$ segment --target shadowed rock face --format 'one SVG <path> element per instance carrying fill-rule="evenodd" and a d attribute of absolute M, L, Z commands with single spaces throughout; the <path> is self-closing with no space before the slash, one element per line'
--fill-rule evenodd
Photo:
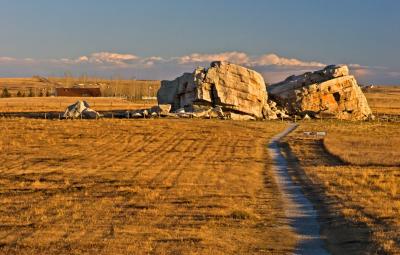
<path fill-rule="evenodd" d="M 198 68 L 192 73 L 186 73 L 172 81 L 162 81 L 161 87 L 157 95 L 159 104 L 172 104 L 172 111 L 183 108 L 187 111 L 193 111 L 195 106 L 199 105 L 216 106 L 220 106 L 225 110 L 242 114 L 253 116 L 257 118 L 263 118 L 265 113 L 265 108 L 269 109 L 267 102 L 267 95 L 265 83 L 263 77 L 258 73 L 252 70 L 237 65 L 224 62 L 212 62 L 210 69 Z"/>
<path fill-rule="evenodd" d="M 365 97 L 354 76 L 349 75 L 349 70 L 347 66 L 328 66 L 324 69 L 311 73 L 311 72 L 296 76 L 290 76 L 285 81 L 272 85 L 268 87 L 268 93 L 272 99 L 281 106 L 286 108 L 290 115 L 298 114 L 303 115 L 308 114 L 312 116 L 321 115 L 331 116 L 339 119 L 354 120 L 363 120 L 374 117 L 373 116 Z"/>

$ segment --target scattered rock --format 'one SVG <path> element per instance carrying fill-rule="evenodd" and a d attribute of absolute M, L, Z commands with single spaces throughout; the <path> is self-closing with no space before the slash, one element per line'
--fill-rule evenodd
<path fill-rule="evenodd" d="M 133 112 L 131 116 L 133 117 L 131 118 L 143 118 L 143 114 L 139 112 L 135 112 L 134 113 Z"/>
<path fill-rule="evenodd" d="M 76 119 L 80 118 L 87 119 L 96 119 L 101 117 L 101 115 L 97 112 L 90 108 L 89 104 L 85 101 L 78 100 L 75 104 L 68 106 L 63 116 L 63 118 L 70 119 Z"/>
<path fill-rule="evenodd" d="M 171 105 L 167 104 L 159 104 L 161 105 L 153 106 L 150 110 L 150 111 L 152 114 L 155 113 L 162 116 L 167 115 L 170 113 L 171 109 Z"/>
<path fill-rule="evenodd" d="M 225 115 L 222 109 L 222 107 L 218 106 L 217 106 L 213 108 L 209 111 L 209 114 L 210 118 L 216 118 L 225 119 L 226 116 Z"/>
<path fill-rule="evenodd" d="M 229 116 L 230 119 L 235 120 L 243 121 L 256 120 L 256 118 L 252 116 L 248 115 L 238 114 L 234 113 L 230 113 Z"/>
<path fill-rule="evenodd" d="M 363 120 L 373 118 L 373 116 L 366 99 L 354 76 L 349 75 L 349 70 L 347 66 L 338 66 L 332 65 L 315 72 L 310 72 L 297 76 L 290 76 L 285 81 L 272 85 L 268 87 L 268 92 L 271 98 L 280 106 L 286 109 L 289 115 L 301 114 L 303 117 L 306 113 L 313 117 L 318 117 L 329 116 L 340 119 L 353 120 Z"/>
<path fill-rule="evenodd" d="M 210 119 L 211 118 L 210 113 L 211 109 L 207 110 L 205 110 L 194 112 L 194 116 L 195 118 L 199 118 Z"/>
<path fill-rule="evenodd" d="M 186 112 L 184 108 L 180 108 L 174 111 L 176 112 L 174 113 L 178 114 L 182 114 Z"/>

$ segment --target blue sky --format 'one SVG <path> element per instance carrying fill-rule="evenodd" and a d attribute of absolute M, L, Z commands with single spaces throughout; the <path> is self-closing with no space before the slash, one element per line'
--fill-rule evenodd
<path fill-rule="evenodd" d="M 84 74 L 107 76 L 117 75 L 147 79 L 170 79 L 199 65 L 206 65 L 213 59 L 222 59 L 251 67 L 261 72 L 268 81 L 277 81 L 290 74 L 317 69 L 326 64 L 351 64 L 352 72 L 364 83 L 400 84 L 400 0 L 338 0 L 334 1 L 314 0 L 297 1 L 293 0 L 138 0 L 0 0 L 0 76 L 61 75 L 67 71 L 77 75 Z"/>

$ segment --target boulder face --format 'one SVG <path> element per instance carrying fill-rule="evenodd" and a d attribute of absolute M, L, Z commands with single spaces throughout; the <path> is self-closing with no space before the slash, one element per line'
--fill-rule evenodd
<path fill-rule="evenodd" d="M 290 115 L 300 115 L 304 116 L 307 114 L 314 117 L 321 116 L 328 116 L 340 119 L 351 120 L 363 120 L 373 118 L 371 110 L 365 97 L 354 76 L 349 75 L 349 70 L 347 66 L 339 66 L 331 65 L 321 70 L 313 72 L 309 72 L 298 76 L 291 76 L 282 82 L 267 87 L 270 98 L 286 109 Z"/>
<path fill-rule="evenodd" d="M 214 107 L 221 106 L 224 111 L 229 111 L 235 113 L 249 115 L 258 118 L 264 118 L 265 108 L 269 109 L 267 102 L 267 95 L 265 83 L 263 77 L 255 71 L 230 63 L 217 61 L 212 63 L 210 69 L 198 68 L 192 73 L 186 73 L 172 81 L 162 81 L 160 90 L 158 92 L 157 97 L 159 104 L 171 104 L 173 112 L 183 107 L 186 111 L 194 111 L 195 108 L 202 105 Z"/>

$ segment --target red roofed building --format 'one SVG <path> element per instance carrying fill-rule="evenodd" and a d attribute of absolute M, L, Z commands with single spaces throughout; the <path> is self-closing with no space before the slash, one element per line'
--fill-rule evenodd
<path fill-rule="evenodd" d="M 101 93 L 100 88 L 56 88 L 56 96 L 63 97 L 100 97 L 101 95 Z"/>

